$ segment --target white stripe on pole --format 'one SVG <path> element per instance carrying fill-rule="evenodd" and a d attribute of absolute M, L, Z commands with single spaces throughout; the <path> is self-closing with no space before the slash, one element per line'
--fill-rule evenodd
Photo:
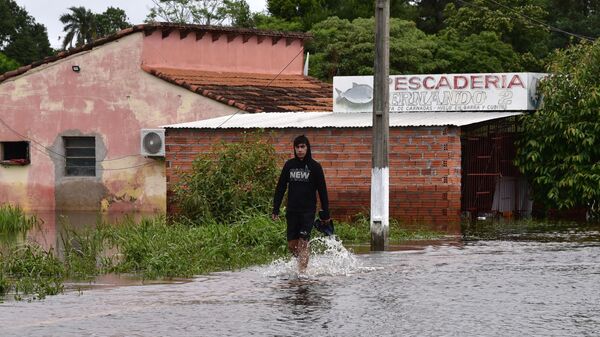
<path fill-rule="evenodd" d="M 384 239 L 384 246 L 387 246 L 389 227 L 389 170 L 388 166 L 383 168 L 372 168 L 371 195 L 371 234 Z"/>

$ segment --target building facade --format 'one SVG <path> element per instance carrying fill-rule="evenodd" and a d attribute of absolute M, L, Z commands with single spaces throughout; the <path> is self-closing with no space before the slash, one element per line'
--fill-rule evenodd
<path fill-rule="evenodd" d="M 536 109 L 539 101 L 536 91 L 537 84 L 546 74 L 528 73 L 484 73 L 479 74 L 403 75 L 390 76 L 389 153 L 389 216 L 408 224 L 434 225 L 440 229 L 456 229 L 463 215 L 473 218 L 484 218 L 500 214 L 504 216 L 525 215 L 531 212 L 531 202 L 527 183 L 512 163 L 515 155 L 514 141 L 518 132 L 517 116 Z M 244 132 L 264 130 L 282 159 L 281 164 L 293 156 L 292 141 L 295 136 L 305 133 L 311 141 L 313 156 L 323 165 L 330 193 L 330 205 L 334 218 L 348 218 L 360 213 L 369 213 L 371 196 L 372 122 L 373 78 L 369 76 L 334 77 L 333 90 L 333 113 L 297 113 L 234 115 L 207 120 L 166 126 L 167 190 L 171 191 L 177 182 L 178 172 L 191 170 L 192 160 L 199 154 L 209 152 L 217 140 L 238 141 Z M 173 212 L 176 208 L 169 194 L 169 207 Z"/>
<path fill-rule="evenodd" d="M 131 27 L 114 35 L 0 75 L 0 203 L 16 204 L 27 210 L 151 211 L 164 212 L 166 208 L 166 182 L 164 158 L 143 156 L 140 150 L 140 133 L 142 129 L 173 123 L 199 120 L 237 113 L 294 109 L 331 109 L 330 86 L 302 75 L 305 34 L 190 25 L 148 24 Z M 282 94 L 282 87 L 290 87 L 291 82 L 295 88 L 295 96 Z M 253 93 L 265 90 L 277 93 L 264 98 Z"/>
<path fill-rule="evenodd" d="M 262 136 L 267 137 L 281 158 L 280 164 L 293 156 L 292 140 L 298 135 L 303 134 L 310 138 L 313 157 L 323 165 L 330 196 L 330 207 L 333 216 L 339 219 L 350 218 L 360 213 L 368 214 L 370 206 L 372 143 L 371 115 L 363 113 L 278 113 L 228 116 L 201 121 L 166 126 L 166 142 L 167 190 L 172 191 L 181 173 L 191 170 L 194 158 L 200 153 L 209 153 L 218 142 L 239 142 L 245 133 L 263 129 Z M 464 209 L 462 201 L 466 193 L 463 176 L 465 161 L 463 150 L 466 139 L 464 132 L 474 127 L 486 127 L 519 113 L 475 113 L 447 112 L 445 113 L 391 114 L 389 144 L 390 216 L 410 225 L 432 225 L 441 230 L 457 229 Z M 171 194 L 168 195 L 170 212 L 177 211 Z"/>

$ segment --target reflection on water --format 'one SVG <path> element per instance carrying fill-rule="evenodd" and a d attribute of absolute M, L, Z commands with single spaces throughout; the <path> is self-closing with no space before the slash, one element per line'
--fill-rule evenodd
<path fill-rule="evenodd" d="M 600 246 L 596 229 L 576 232 L 579 240 L 569 241 L 557 236 L 559 240 L 467 240 L 463 244 L 445 243 L 405 250 L 355 255 L 345 252 L 334 243 L 311 258 L 308 272 L 304 275 L 295 274 L 293 260 L 284 260 L 268 265 L 231 272 L 215 273 L 175 284 L 163 284 L 102 288 L 53 296 L 38 302 L 7 302 L 0 305 L 0 324 L 3 336 L 125 336 L 447 336 L 599 336 L 600 332 Z"/>
<path fill-rule="evenodd" d="M 140 219 L 144 217 L 152 217 L 157 215 L 150 213 L 125 213 L 121 212 L 109 213 L 88 212 L 76 211 L 50 211 L 46 212 L 36 212 L 35 214 L 40 223 L 25 233 L 14 233 L 0 237 L 0 246 L 9 244 L 22 243 L 26 241 L 34 242 L 38 244 L 46 250 L 53 249 L 60 252 L 63 246 L 60 234 L 67 229 L 75 229 L 92 228 L 100 223 L 118 223 L 126 218 Z"/>

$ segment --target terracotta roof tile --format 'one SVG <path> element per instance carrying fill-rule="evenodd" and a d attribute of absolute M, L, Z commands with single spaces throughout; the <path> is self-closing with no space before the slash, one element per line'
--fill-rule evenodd
<path fill-rule="evenodd" d="M 282 75 L 223 72 L 213 72 L 196 70 L 142 67 L 144 70 L 162 79 L 207 97 L 248 112 L 275 112 L 310 111 L 332 111 L 332 96 L 333 89 L 331 85 L 313 78 L 300 75 Z"/>

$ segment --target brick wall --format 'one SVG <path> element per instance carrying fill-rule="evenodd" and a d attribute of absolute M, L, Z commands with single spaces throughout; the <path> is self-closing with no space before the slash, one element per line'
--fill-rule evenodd
<path fill-rule="evenodd" d="M 461 160 L 460 129 L 455 127 L 410 127 L 410 128 L 390 128 L 390 216 L 399 219 L 408 224 L 420 224 L 435 225 L 439 228 L 457 224 L 460 219 L 461 177 Z M 370 205 L 371 157 L 371 128 L 330 128 L 312 129 L 277 129 L 269 130 L 264 134 L 270 136 L 277 152 L 282 155 L 281 166 L 284 160 L 293 156 L 292 141 L 296 135 L 305 134 L 311 142 L 313 158 L 320 162 L 324 169 L 328 187 L 332 216 L 339 218 L 350 217 L 361 211 L 367 213 Z M 166 135 L 166 168 L 169 212 L 174 210 L 171 200 L 171 188 L 177 180 L 177 170 L 190 170 L 194 157 L 199 153 L 209 151 L 213 145 L 221 140 L 230 141 L 238 141 L 241 137 L 242 130 L 168 129 Z"/>

